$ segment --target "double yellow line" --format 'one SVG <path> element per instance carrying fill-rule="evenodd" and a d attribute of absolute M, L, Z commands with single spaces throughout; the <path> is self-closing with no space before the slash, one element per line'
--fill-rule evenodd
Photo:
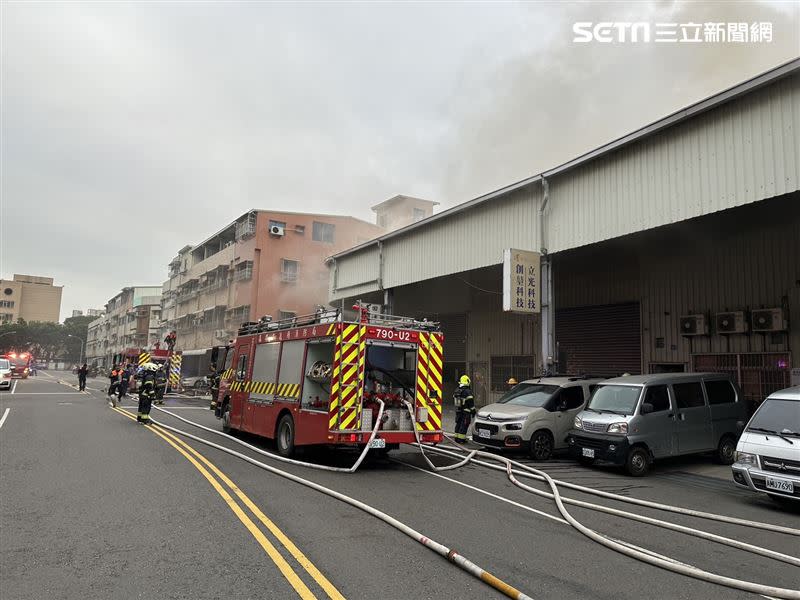
<path fill-rule="evenodd" d="M 256 517 L 332 600 L 345 600 L 343 596 L 317 568 L 277 526 L 259 509 L 257 505 L 211 462 L 184 441 L 156 425 L 149 425 L 148 429 L 168 443 L 187 459 L 208 481 L 263 549 L 303 600 L 316 600 L 316 597 L 278 550 L 255 523 L 220 483 L 221 480 Z M 121 408 L 112 409 L 133 421 L 137 420 L 133 414 Z"/>

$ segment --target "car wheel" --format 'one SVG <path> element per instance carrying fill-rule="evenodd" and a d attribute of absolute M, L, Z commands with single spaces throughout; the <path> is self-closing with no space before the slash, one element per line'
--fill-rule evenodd
<path fill-rule="evenodd" d="M 289 414 L 285 414 L 279 421 L 276 432 L 276 444 L 279 454 L 285 457 L 293 455 L 295 447 L 294 446 L 295 435 L 293 418 Z"/>
<path fill-rule="evenodd" d="M 646 450 L 641 447 L 634 447 L 629 451 L 626 462 L 626 470 L 631 476 L 638 477 L 644 476 L 648 472 L 649 466 L 649 456 Z"/>
<path fill-rule="evenodd" d="M 232 431 L 231 423 L 230 406 L 228 403 L 223 409 L 222 418 L 222 428 L 223 432 L 228 433 Z"/>
<path fill-rule="evenodd" d="M 718 446 L 716 458 L 718 463 L 725 465 L 730 465 L 735 462 L 736 440 L 731 436 L 724 436 L 720 441 Z"/>
<path fill-rule="evenodd" d="M 534 460 L 543 461 L 547 460 L 552 456 L 553 448 L 553 439 L 551 434 L 545 430 L 541 430 L 534 433 L 529 443 L 529 449 L 530 455 Z"/>

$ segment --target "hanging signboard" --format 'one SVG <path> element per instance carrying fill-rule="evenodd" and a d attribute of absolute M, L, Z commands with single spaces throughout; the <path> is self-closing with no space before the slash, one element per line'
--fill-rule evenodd
<path fill-rule="evenodd" d="M 540 253 L 513 249 L 505 249 L 503 260 L 503 311 L 529 314 L 540 313 Z"/>

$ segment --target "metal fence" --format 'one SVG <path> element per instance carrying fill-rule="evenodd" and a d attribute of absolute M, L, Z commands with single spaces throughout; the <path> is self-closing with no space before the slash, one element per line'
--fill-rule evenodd
<path fill-rule="evenodd" d="M 725 373 L 731 375 L 741 388 L 744 398 L 748 402 L 751 412 L 770 394 L 791 385 L 791 354 L 787 352 L 777 352 L 773 353 L 740 353 L 698 354 L 692 355 L 692 372 L 712 372 Z"/>

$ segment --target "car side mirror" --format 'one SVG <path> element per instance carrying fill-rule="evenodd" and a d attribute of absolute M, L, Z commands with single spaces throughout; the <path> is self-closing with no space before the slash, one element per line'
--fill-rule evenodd
<path fill-rule="evenodd" d="M 641 412 L 642 415 L 651 413 L 655 410 L 654 409 L 653 405 L 649 403 L 643 403 L 641 407 L 640 414 Z"/>

